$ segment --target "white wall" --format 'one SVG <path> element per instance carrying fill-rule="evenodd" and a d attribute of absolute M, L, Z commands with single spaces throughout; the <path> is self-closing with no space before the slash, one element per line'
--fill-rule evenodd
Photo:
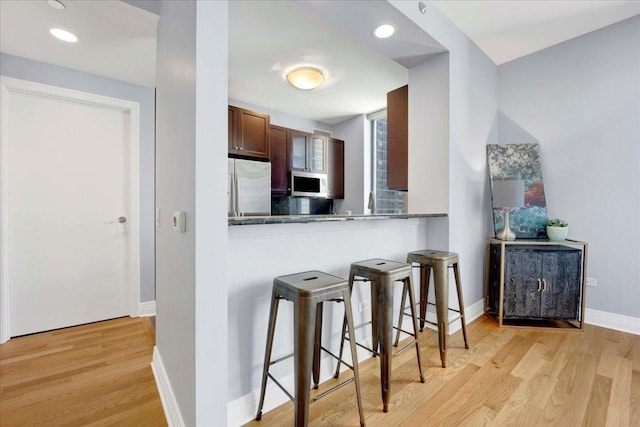
<path fill-rule="evenodd" d="M 408 93 L 409 111 L 408 190 L 408 212 L 414 213 L 427 212 L 441 212 L 448 213 L 449 209 L 449 54 L 445 52 L 434 56 L 409 70 L 409 89 Z"/>
<path fill-rule="evenodd" d="M 140 178 L 139 182 L 140 194 L 140 302 L 151 301 L 155 300 L 154 227 L 154 153 L 155 149 L 154 132 L 154 88 L 149 88 L 54 65 L 44 63 L 0 52 L 0 74 L 4 76 L 82 91 L 95 94 L 134 101 L 140 103 L 140 163 L 139 168 Z"/>
<path fill-rule="evenodd" d="M 197 2 L 197 52 L 196 74 L 197 80 L 196 103 L 196 220 L 197 224 L 196 247 L 196 419 L 199 426 L 227 425 L 226 411 L 228 394 L 226 369 L 220 368 L 228 366 L 227 353 L 220 350 L 228 347 L 227 310 L 228 306 L 227 289 L 227 265 L 228 261 L 227 242 L 228 219 L 227 214 L 227 96 L 228 79 L 226 69 L 228 26 L 228 4 L 224 2 Z"/>
<path fill-rule="evenodd" d="M 196 72 L 196 1 L 163 1 L 158 25 L 157 42 L 156 190 L 156 207 L 161 209 L 160 226 L 156 228 L 156 301 L 157 321 L 156 348 L 161 357 L 184 421 L 187 426 L 196 426 L 196 333 L 195 244 L 196 240 L 195 217 L 195 172 Z M 186 233 L 173 232 L 170 221 L 172 213 L 178 210 L 186 211 Z"/>
<path fill-rule="evenodd" d="M 500 143 L 524 142 L 513 137 L 525 135 L 526 142 L 540 142 L 546 199 L 550 217 L 560 217 L 570 222 L 570 237 L 589 242 L 588 275 L 597 279 L 597 288 L 587 288 L 586 307 L 607 312 L 640 318 L 640 307 L 637 302 L 640 297 L 640 271 L 637 264 L 640 259 L 640 224 L 638 217 L 640 210 L 640 15 L 621 22 L 543 50 L 500 66 Z"/>
<path fill-rule="evenodd" d="M 427 1 L 427 11 L 423 16 L 414 2 L 391 0 L 392 4 L 439 42 L 449 51 L 449 211 L 448 226 L 448 249 L 459 253 L 464 297 L 467 306 L 483 299 L 484 251 L 485 238 L 491 231 L 489 227 L 490 202 L 486 169 L 485 147 L 487 143 L 497 143 L 497 133 L 494 128 L 498 107 L 498 67 L 438 9 Z M 429 244 L 447 245 L 446 239 L 441 238 Z M 410 122 L 415 121 L 410 111 Z"/>
<path fill-rule="evenodd" d="M 156 202 L 162 212 L 160 226 L 156 228 L 157 284 L 157 318 L 156 347 L 186 426 L 225 426 L 227 402 L 227 354 L 219 349 L 227 348 L 227 215 L 226 210 L 227 166 L 227 39 L 228 3 L 184 1 L 162 1 L 158 30 Z M 186 211 L 186 233 L 174 232 L 170 224 L 171 213 L 177 210 Z"/>
<path fill-rule="evenodd" d="M 356 214 L 369 213 L 367 206 L 368 196 L 371 186 L 371 122 L 367 120 L 365 115 L 360 115 L 333 126 L 334 131 L 333 136 L 338 139 L 345 141 L 344 148 L 344 200 L 335 200 L 335 211 L 339 214 L 344 214 L 349 210 Z"/>

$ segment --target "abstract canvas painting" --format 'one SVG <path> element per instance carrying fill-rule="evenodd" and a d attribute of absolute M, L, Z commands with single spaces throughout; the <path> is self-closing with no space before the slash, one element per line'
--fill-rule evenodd
<path fill-rule="evenodd" d="M 490 178 L 492 195 L 492 206 L 495 231 L 502 229 L 504 225 L 504 212 L 501 208 L 493 207 L 493 182 L 498 180 L 521 179 L 525 180 L 525 206 L 510 209 L 510 227 L 516 234 L 516 238 L 546 238 L 546 225 L 548 218 L 541 167 L 539 144 L 507 144 L 501 145 L 487 144 L 487 160 Z"/>

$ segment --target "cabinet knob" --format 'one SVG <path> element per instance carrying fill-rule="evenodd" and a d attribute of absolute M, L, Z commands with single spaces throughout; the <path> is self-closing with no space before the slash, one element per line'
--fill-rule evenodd
<path fill-rule="evenodd" d="M 243 148 L 244 147 L 239 147 L 239 151 L 240 149 L 242 152 Z"/>

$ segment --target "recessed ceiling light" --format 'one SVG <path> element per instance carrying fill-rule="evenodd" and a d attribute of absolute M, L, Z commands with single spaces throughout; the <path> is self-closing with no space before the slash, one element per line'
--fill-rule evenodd
<path fill-rule="evenodd" d="M 373 33 L 377 38 L 387 38 L 394 34 L 396 29 L 393 25 L 389 24 L 382 24 L 374 28 Z"/>
<path fill-rule="evenodd" d="M 326 80 L 321 70 L 313 67 L 298 67 L 286 74 L 287 81 L 293 86 L 299 89 L 306 90 L 310 90 L 318 87 Z"/>
<path fill-rule="evenodd" d="M 52 7 L 59 10 L 63 10 L 65 7 L 65 5 L 61 2 L 57 0 L 47 0 L 47 3 Z"/>
<path fill-rule="evenodd" d="M 57 28 L 54 28 L 50 30 L 50 32 L 53 36 L 63 41 L 73 43 L 77 42 L 78 38 L 72 33 L 68 31 Z"/>

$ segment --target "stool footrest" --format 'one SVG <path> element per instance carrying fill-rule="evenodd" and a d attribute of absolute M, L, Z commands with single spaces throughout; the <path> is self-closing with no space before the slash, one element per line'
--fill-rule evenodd
<path fill-rule="evenodd" d="M 355 345 L 360 347 L 369 352 L 376 355 L 376 356 L 380 356 L 380 353 L 356 341 L 355 344 Z M 349 338 L 345 336 L 345 340 L 349 342 Z"/>
<path fill-rule="evenodd" d="M 341 383 L 315 396 L 310 401 L 314 402 L 324 397 L 332 392 L 349 384 L 353 382 L 354 378 L 349 378 Z"/>
<path fill-rule="evenodd" d="M 285 360 L 290 358 L 294 356 L 294 353 L 291 353 L 291 354 L 281 357 L 278 359 L 270 361 L 269 364 L 270 366 Z"/>
<path fill-rule="evenodd" d="M 422 318 L 418 316 L 417 315 L 417 320 L 421 320 L 426 323 L 432 324 L 437 326 L 437 322 Z M 461 315 L 452 318 L 448 318 L 448 323 L 450 323 L 454 322 L 463 318 L 464 317 L 460 314 Z M 411 313 L 403 312 L 404 315 L 407 316 L 411 317 Z M 455 312 L 460 313 L 458 310 L 450 309 L 450 310 Z M 402 330 L 403 332 L 407 333 L 406 331 Z M 396 329 L 398 328 L 393 328 Z"/>
<path fill-rule="evenodd" d="M 267 373 L 267 376 L 284 392 L 292 402 L 293 401 L 295 400 L 293 396 L 287 391 L 285 387 L 278 382 L 275 377 L 274 377 L 269 373 Z"/>
<path fill-rule="evenodd" d="M 405 351 L 415 346 L 416 340 L 414 339 L 408 343 L 399 350 L 397 352 L 393 353 L 393 357 L 397 356 L 404 352 Z"/>
<path fill-rule="evenodd" d="M 453 308 L 448 307 L 447 310 L 455 312 L 461 314 L 461 310 Z M 404 309 L 403 313 L 408 316 L 410 316 L 410 314 L 408 314 L 407 315 L 406 310 L 410 309 L 410 306 L 406 306 Z M 431 302 L 426 301 L 428 302 L 426 302 L 427 305 L 436 306 L 436 304 Z M 421 304 L 418 302 L 414 305 L 418 306 Z"/>
<path fill-rule="evenodd" d="M 325 396 L 331 392 L 336 390 L 354 381 L 354 377 L 347 380 L 327 390 L 311 399 L 311 402 L 314 402 Z M 267 376 L 286 394 L 291 401 L 294 401 L 294 397 L 289 393 L 283 385 L 278 382 L 278 381 L 271 373 L 267 372 Z M 348 364 L 345 360 L 337 356 L 323 346 L 319 348 L 327 353 L 335 359 L 339 361 L 353 371 L 354 369 L 353 365 Z M 270 366 L 274 364 L 285 360 L 294 356 L 294 353 L 291 353 L 276 360 L 268 362 Z M 364 349 L 371 351 L 371 350 L 361 345 Z M 360 345 L 357 342 L 356 345 Z"/>
<path fill-rule="evenodd" d="M 347 363 L 342 359 L 341 359 L 330 351 L 324 347 L 321 346 L 321 349 L 335 359 L 341 361 L 342 364 L 346 365 L 349 369 L 353 370 L 354 369 L 352 365 L 350 365 Z"/>
<path fill-rule="evenodd" d="M 394 330 L 403 332 L 408 335 L 415 337 L 415 333 L 414 332 L 410 332 L 400 328 L 394 326 L 393 328 Z M 416 319 L 419 320 L 419 318 Z"/>

